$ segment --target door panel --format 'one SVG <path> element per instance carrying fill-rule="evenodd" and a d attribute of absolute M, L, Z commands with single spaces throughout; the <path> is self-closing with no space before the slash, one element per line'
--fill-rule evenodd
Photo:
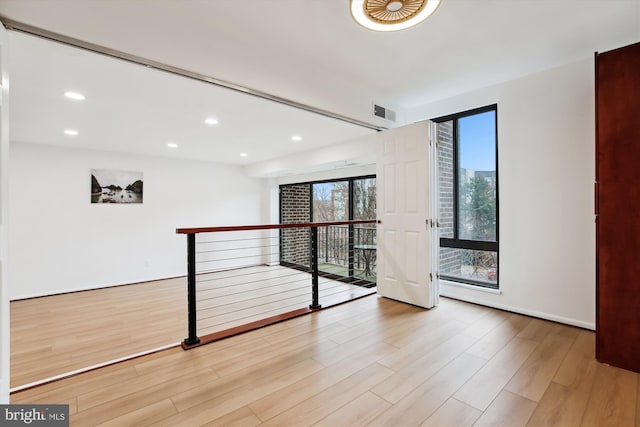
<path fill-rule="evenodd" d="M 640 264 L 637 259 L 640 248 L 640 226 L 637 219 L 640 214 L 640 182 L 638 178 L 638 165 L 640 161 L 640 122 L 637 115 L 640 110 L 640 43 L 626 47 L 596 55 L 596 171 L 597 190 L 596 197 L 596 251 L 597 279 L 596 356 L 602 362 L 640 373 Z"/>
<path fill-rule="evenodd" d="M 437 265 L 432 264 L 434 247 L 437 247 L 437 229 L 430 227 L 434 205 L 430 200 L 430 187 L 431 165 L 435 158 L 429 143 L 430 124 L 424 122 L 379 133 L 379 153 L 377 165 L 377 178 L 380 191 L 378 211 L 378 230 L 381 237 L 378 241 L 378 293 L 383 296 L 427 308 L 437 305 L 437 285 L 433 268 Z"/>

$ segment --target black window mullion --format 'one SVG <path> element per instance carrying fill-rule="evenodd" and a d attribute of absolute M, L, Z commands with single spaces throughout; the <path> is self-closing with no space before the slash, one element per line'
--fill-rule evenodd
<path fill-rule="evenodd" d="M 454 239 L 458 239 L 459 235 L 459 213 L 458 209 L 459 203 L 459 152 L 458 123 L 458 119 L 454 118 L 452 123 L 453 151 L 453 227 L 453 233 Z"/>
<path fill-rule="evenodd" d="M 440 246 L 445 247 L 459 249 L 465 249 L 483 251 L 498 251 L 498 242 L 467 240 L 444 238 L 440 238 Z"/>

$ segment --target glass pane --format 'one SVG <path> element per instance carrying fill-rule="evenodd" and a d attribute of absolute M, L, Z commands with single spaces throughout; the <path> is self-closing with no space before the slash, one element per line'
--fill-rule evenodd
<path fill-rule="evenodd" d="M 458 238 L 464 240 L 496 241 L 496 143 L 495 110 L 458 119 L 459 160 L 458 179 Z"/>
<path fill-rule="evenodd" d="M 358 179 L 353 181 L 354 189 L 354 220 L 376 220 L 376 178 L 366 178 L 364 179 Z M 354 245 L 375 245 L 376 241 L 376 228 L 375 224 L 362 224 L 354 226 Z"/>
<path fill-rule="evenodd" d="M 313 183 L 313 222 L 322 222 L 345 221 L 349 220 L 349 200 L 348 181 L 337 181 L 339 182 Z"/>
<path fill-rule="evenodd" d="M 353 232 L 353 265 L 355 277 L 370 281 L 375 282 L 376 278 L 376 224 L 361 224 L 359 225 L 354 225 Z M 376 219 L 376 178 L 366 178 L 353 180 L 354 190 L 354 219 L 359 220 Z"/>
<path fill-rule="evenodd" d="M 437 124 L 436 132 L 438 144 L 438 154 L 439 184 L 440 190 L 439 197 L 440 213 L 439 217 L 440 225 L 439 232 L 441 238 L 454 238 L 454 161 L 453 153 L 454 149 L 453 142 L 453 121 L 442 122 Z"/>
<path fill-rule="evenodd" d="M 491 286 L 497 285 L 497 267 L 498 263 L 496 252 L 449 248 L 440 247 L 440 272 L 441 276 L 447 276 L 464 281 L 472 281 L 485 283 Z"/>
<path fill-rule="evenodd" d="M 354 189 L 354 219 L 357 220 L 376 219 L 376 178 L 367 178 L 363 179 L 357 179 L 353 181 Z"/>
<path fill-rule="evenodd" d="M 318 259 L 320 271 L 341 276 L 348 276 L 349 254 L 349 227 L 345 226 L 330 226 L 318 228 Z M 340 181 L 336 182 L 313 183 L 313 222 L 324 222 L 345 221 L 349 220 L 349 198 L 348 181 Z"/>

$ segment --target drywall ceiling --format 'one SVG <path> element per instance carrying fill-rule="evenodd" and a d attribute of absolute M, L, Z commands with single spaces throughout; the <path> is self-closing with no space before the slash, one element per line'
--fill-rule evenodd
<path fill-rule="evenodd" d="M 444 0 L 436 14 L 416 28 L 392 33 L 376 33 L 358 26 L 350 17 L 348 0 L 268 0 L 245 2 L 229 0 L 48 0 L 1 0 L 0 16 L 68 36 L 221 79 L 379 126 L 391 127 L 403 123 L 402 113 L 416 106 L 592 56 L 595 51 L 603 51 L 640 41 L 640 0 Z M 11 125 L 16 139 L 40 142 L 48 136 L 35 134 L 46 125 L 65 126 L 55 117 L 71 108 L 78 116 L 95 107 L 102 115 L 92 115 L 78 136 L 91 135 L 91 143 L 101 135 L 108 149 L 151 150 L 140 146 L 148 136 L 149 144 L 163 144 L 170 138 L 180 144 L 179 150 L 198 139 L 190 156 L 236 163 L 260 161 L 279 154 L 333 143 L 372 131 L 365 128 L 286 108 L 251 97 L 250 101 L 234 101 L 217 92 L 209 96 L 201 83 L 148 74 L 159 71 L 134 69 L 134 64 L 106 65 L 96 58 L 78 72 L 61 63 L 58 70 L 53 55 L 62 54 L 63 47 L 43 47 L 35 57 L 19 43 L 33 45 L 37 42 L 23 41 L 12 43 L 12 110 L 16 123 Z M 64 88 L 52 88 L 47 98 L 34 88 L 39 80 L 46 80 L 53 71 L 62 75 L 57 84 L 65 83 L 64 90 L 78 83 L 61 77 L 77 75 L 94 79 L 81 81 L 88 93 L 84 105 L 63 105 L 52 99 Z M 398 111 L 398 123 L 389 123 L 371 116 L 372 102 Z M 199 128 L 204 114 L 224 115 L 227 107 L 231 114 L 215 128 Z M 289 136 L 309 131 L 303 142 L 310 145 L 294 145 Z M 233 122 L 228 134 L 217 140 L 213 134 Z M 249 158 L 239 159 L 240 150 L 251 151 Z M 82 67 L 69 58 L 69 66 Z M 305 119 L 314 122 L 304 129 Z M 244 138 L 241 131 L 254 131 Z M 123 75 L 115 68 L 129 69 Z M 225 98 L 219 105 L 210 101 Z"/>
<path fill-rule="evenodd" d="M 11 141 L 58 145 L 70 147 L 202 160 L 241 165 L 254 163 L 358 137 L 376 131 L 335 119 L 217 86 L 24 34 L 10 32 L 11 54 L 11 127 Z M 86 98 L 80 101 L 64 97 L 66 91 L 81 92 Z M 219 122 L 213 126 L 204 122 L 212 117 Z M 65 135 L 64 130 L 76 130 L 78 135 Z M 302 136 L 302 141 L 293 141 L 292 136 Z"/>

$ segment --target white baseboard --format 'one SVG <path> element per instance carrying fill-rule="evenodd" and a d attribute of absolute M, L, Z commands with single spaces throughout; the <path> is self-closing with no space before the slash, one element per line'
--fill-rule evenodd
<path fill-rule="evenodd" d="M 529 316 L 539 318 L 595 331 L 595 323 L 582 321 L 577 319 L 569 318 L 552 314 L 509 305 L 501 304 L 488 301 L 481 299 L 459 294 L 450 293 L 441 286 L 440 291 L 440 296 L 446 297 L 472 303 L 512 312 Z"/>

